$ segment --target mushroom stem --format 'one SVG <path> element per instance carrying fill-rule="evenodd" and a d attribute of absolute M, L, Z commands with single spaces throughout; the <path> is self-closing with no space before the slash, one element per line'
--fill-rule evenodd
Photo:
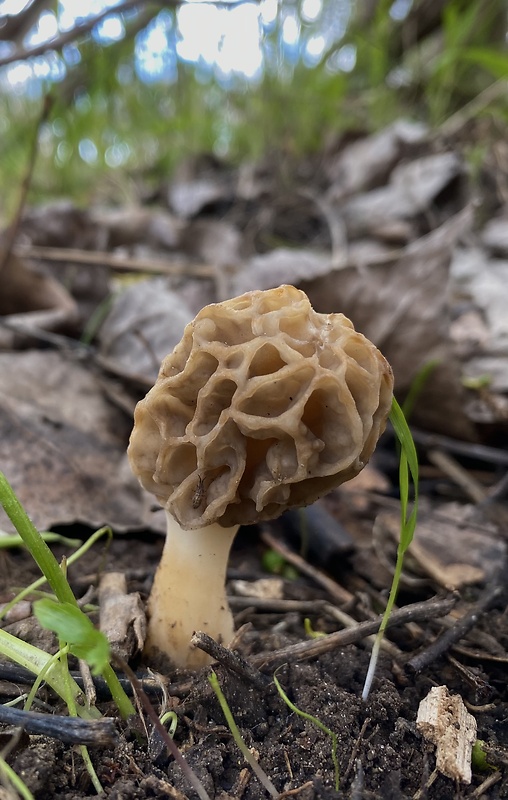
<path fill-rule="evenodd" d="M 234 631 L 233 618 L 226 598 L 225 583 L 227 564 L 232 543 L 239 526 L 225 528 L 216 523 L 197 530 L 183 530 L 173 516 L 167 511 L 167 535 L 162 557 L 154 578 L 154 582 L 148 603 L 149 622 L 145 651 L 150 656 L 160 651 L 168 656 L 175 665 L 181 667 L 196 668 L 209 663 L 210 659 L 203 651 L 191 647 L 190 640 L 194 631 L 200 630 L 226 645 L 231 641 Z"/>

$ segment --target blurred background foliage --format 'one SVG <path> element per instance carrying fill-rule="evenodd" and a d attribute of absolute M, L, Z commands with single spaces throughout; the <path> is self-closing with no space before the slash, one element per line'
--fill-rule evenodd
<path fill-rule="evenodd" d="M 0 175 L 3 188 L 0 213 L 4 219 L 12 209 L 47 93 L 53 100 L 50 116 L 40 125 L 38 154 L 31 187 L 30 202 L 57 196 L 69 196 L 81 203 L 97 200 L 121 203 L 151 194 L 186 157 L 206 151 L 234 163 L 276 152 L 299 156 L 332 147 L 346 131 L 373 131 L 400 117 L 418 119 L 438 128 L 466 108 L 475 119 L 487 119 L 502 131 L 508 118 L 507 0 L 300 0 L 241 4 L 255 7 L 258 18 L 260 65 L 253 74 L 225 70 L 205 59 L 185 60 L 178 51 L 183 38 L 181 11 L 187 2 L 119 2 L 110 10 L 119 27 L 116 37 L 101 35 L 104 13 L 112 3 L 79 3 L 80 15 L 74 22 L 76 29 L 64 24 L 64 4 L 45 0 L 30 0 L 14 14 L 5 0 L 0 3 Z M 52 47 L 41 36 L 41 19 L 54 24 Z M 215 4 L 227 14 L 234 13 L 241 3 Z M 237 46 L 241 50 L 243 32 L 239 28 Z"/>

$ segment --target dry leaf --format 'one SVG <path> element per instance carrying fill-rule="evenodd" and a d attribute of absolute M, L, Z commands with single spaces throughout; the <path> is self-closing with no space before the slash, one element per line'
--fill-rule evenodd
<path fill-rule="evenodd" d="M 360 139 L 347 146 L 335 157 L 329 160 L 325 167 L 326 174 L 332 185 L 330 189 L 330 198 L 336 201 L 346 195 L 365 190 L 385 182 L 396 163 L 413 148 L 424 141 L 428 132 L 427 127 L 421 123 L 399 120 L 377 133 Z"/>
<path fill-rule="evenodd" d="M 87 211 L 78 207 L 69 200 L 47 202 L 38 206 L 26 209 L 21 222 L 19 243 L 55 247 L 73 247 L 79 249 L 96 249 L 103 250 L 106 244 L 105 231 L 93 221 Z"/>
<path fill-rule="evenodd" d="M 167 211 L 160 209 L 150 209 L 137 206 L 130 206 L 125 208 L 98 208 L 91 211 L 90 216 L 97 226 L 104 229 L 106 242 L 104 249 L 113 249 L 139 243 L 143 243 L 161 247 L 165 249 L 174 250 L 180 243 L 180 235 L 183 223 Z"/>
<path fill-rule="evenodd" d="M 495 255 L 503 257 L 508 257 L 508 208 L 506 205 L 499 215 L 493 219 L 488 221 L 483 230 L 481 235 L 481 239 L 484 245 Z"/>
<path fill-rule="evenodd" d="M 265 254 L 252 257 L 238 273 L 232 281 L 232 296 L 256 289 L 263 289 L 272 288 L 282 284 L 289 284 L 298 285 L 301 280 L 327 275 L 332 270 L 332 259 L 330 254 L 304 249 L 277 248 Z"/>
<path fill-rule="evenodd" d="M 99 587 L 100 621 L 100 629 L 106 636 L 115 654 L 128 661 L 143 650 L 146 634 L 146 614 L 138 592 L 128 594 L 125 573 L 110 572 L 102 575 Z"/>
<path fill-rule="evenodd" d="M 486 583 L 494 578 L 506 556 L 507 544 L 501 539 L 493 526 L 480 528 L 467 517 L 472 515 L 474 508 L 448 504 L 440 508 L 439 512 L 420 513 L 416 534 L 409 551 L 423 572 L 448 590 L 455 590 L 474 583 Z M 395 513 L 382 513 L 377 519 L 377 523 L 382 525 L 397 542 L 400 534 L 400 517 Z"/>
<path fill-rule="evenodd" d="M 5 348 L 13 348 L 20 337 L 31 336 L 41 330 L 48 331 L 55 331 L 66 325 L 77 322 L 78 312 L 76 304 L 66 289 L 57 281 L 50 277 L 28 267 L 23 260 L 11 253 L 1 272 L 0 317 L 5 317 L 4 326 L 0 331 L 0 345 Z"/>
<path fill-rule="evenodd" d="M 460 382 L 460 369 L 449 339 L 450 318 L 448 292 L 450 258 L 457 238 L 472 224 L 472 212 L 467 209 L 430 234 L 409 245 L 396 260 L 360 269 L 349 267 L 309 281 L 300 281 L 299 286 L 307 293 L 315 310 L 327 313 L 340 311 L 350 317 L 357 328 L 375 343 L 390 362 L 394 371 L 397 391 L 404 394 L 421 368 L 431 360 L 441 362 L 428 379 L 414 413 L 414 420 L 431 429 L 466 439 L 474 438 L 474 430 L 463 409 L 463 392 Z"/>
<path fill-rule="evenodd" d="M 410 221 L 430 209 L 431 205 L 442 191 L 461 175 L 463 170 L 462 162 L 456 154 L 452 152 L 428 156 L 397 166 L 392 173 L 389 184 L 365 194 L 354 196 L 340 207 L 350 238 L 368 235 L 380 235 L 384 238 L 394 238 L 393 222 L 401 223 L 399 237 L 402 242 L 418 230 Z M 459 196 L 455 212 L 463 205 Z"/>
<path fill-rule="evenodd" d="M 114 366 L 116 373 L 138 378 L 143 377 L 154 383 L 162 360 L 181 339 L 185 325 L 193 319 L 193 314 L 186 305 L 182 297 L 169 289 L 167 278 L 156 278 L 137 282 L 123 291 L 114 299 L 112 307 L 99 332 L 100 355 L 109 363 Z"/>
<path fill-rule="evenodd" d="M 48 529 L 57 524 L 83 523 L 95 527 L 110 523 L 117 531 L 157 526 L 157 515 L 153 514 L 155 525 L 147 521 L 141 492 L 127 465 L 125 451 L 132 422 L 107 401 L 94 374 L 72 356 L 52 351 L 31 350 L 15 354 L 0 353 L 0 465 L 38 529 Z M 12 527 L 2 512 L 0 527 L 12 531 Z"/>

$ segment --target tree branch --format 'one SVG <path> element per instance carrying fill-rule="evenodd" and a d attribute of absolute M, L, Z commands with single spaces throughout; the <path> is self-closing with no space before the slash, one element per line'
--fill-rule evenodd
<path fill-rule="evenodd" d="M 106 9 L 97 15 L 82 22 L 75 25 L 72 29 L 61 34 L 33 48 L 24 48 L 15 52 L 10 55 L 0 59 L 0 68 L 20 60 L 25 60 L 42 55 L 49 51 L 61 51 L 64 46 L 74 41 L 78 38 L 92 31 L 95 26 L 112 14 L 120 14 L 124 12 L 135 8 L 140 4 L 140 0 L 124 0 L 124 2 L 115 7 Z"/>
<path fill-rule="evenodd" d="M 117 6 L 106 9 L 94 17 L 77 24 L 71 29 L 35 47 L 19 49 L 15 52 L 0 59 L 0 68 L 8 65 L 17 61 L 27 60 L 44 54 L 49 51 L 59 52 L 66 45 L 80 37 L 91 32 L 95 26 L 111 15 L 117 15 L 139 7 L 141 11 L 146 11 L 146 5 L 140 0 L 125 0 Z M 252 0 L 236 0 L 236 2 L 226 2 L 226 0 L 202 0 L 202 4 L 231 8 Z M 183 0 L 156 0 L 155 5 L 161 8 L 170 7 L 176 7 L 182 4 Z"/>

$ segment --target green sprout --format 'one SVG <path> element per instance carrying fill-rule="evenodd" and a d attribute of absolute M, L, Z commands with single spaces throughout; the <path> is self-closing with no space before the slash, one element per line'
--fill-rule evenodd
<path fill-rule="evenodd" d="M 315 631 L 312 626 L 311 622 L 309 618 L 304 618 L 304 628 L 306 635 L 313 639 L 322 638 L 326 637 L 327 635 L 326 633 L 319 631 Z"/>
<path fill-rule="evenodd" d="M 337 735 L 316 717 L 298 708 L 295 704 L 291 702 L 274 673 L 273 679 L 278 692 L 282 699 L 290 709 L 292 711 L 302 718 L 312 723 L 331 738 L 332 744 L 331 758 L 334 766 L 335 780 L 335 791 L 338 792 L 340 784 L 340 771 L 337 754 L 337 750 L 338 744 Z"/>
<path fill-rule="evenodd" d="M 272 549 L 268 549 L 263 553 L 262 560 L 262 567 L 267 572 L 274 575 L 279 575 L 288 580 L 296 580 L 298 577 L 298 573 L 296 569 L 286 561 L 282 555 Z"/>
<path fill-rule="evenodd" d="M 176 712 L 172 711 L 168 711 L 161 716 L 160 721 L 162 725 L 166 725 L 167 722 L 170 721 L 170 725 L 168 731 L 169 736 L 173 739 L 176 732 L 177 727 L 178 723 L 178 718 Z"/>
<path fill-rule="evenodd" d="M 487 757 L 487 753 L 485 747 L 485 741 L 477 738 L 472 748 L 472 767 L 477 772 L 482 772 L 496 769 L 496 767 L 488 762 Z"/>
<path fill-rule="evenodd" d="M 226 699 L 220 687 L 216 673 L 212 670 L 208 678 L 214 692 L 219 702 L 229 728 L 233 736 L 234 741 L 251 767 L 260 782 L 273 798 L 279 798 L 279 793 L 269 778 L 256 760 L 244 741 L 232 714 Z"/>
<path fill-rule="evenodd" d="M 393 397 L 390 419 L 400 446 L 399 471 L 399 485 L 401 509 L 400 535 L 394 574 L 388 600 L 379 630 L 376 636 L 362 694 L 362 700 L 367 700 L 375 673 L 381 644 L 395 601 L 400 581 L 405 554 L 413 538 L 417 520 L 418 502 L 418 460 L 414 442 L 403 412 L 397 401 Z M 414 497 L 412 511 L 409 510 L 409 495 L 410 479 L 413 485 Z"/>

